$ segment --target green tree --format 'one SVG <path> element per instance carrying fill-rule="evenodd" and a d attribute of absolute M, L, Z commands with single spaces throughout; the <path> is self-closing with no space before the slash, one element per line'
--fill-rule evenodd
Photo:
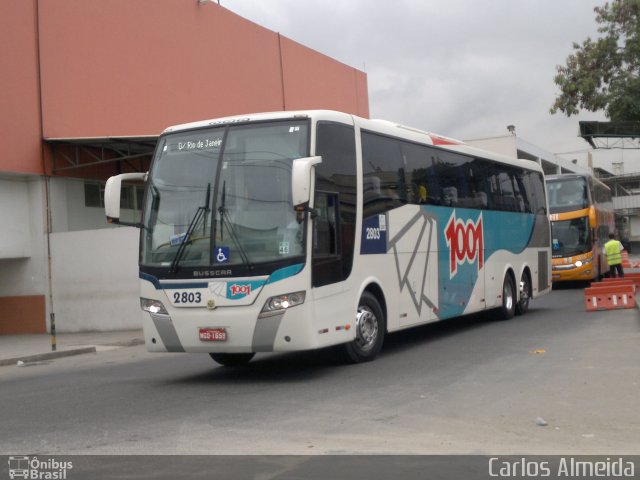
<path fill-rule="evenodd" d="M 588 37 L 581 45 L 573 43 L 574 52 L 568 56 L 565 66 L 558 66 L 554 81 L 560 87 L 560 92 L 550 110 L 551 113 L 563 112 L 568 116 L 576 114 L 582 109 L 590 111 L 603 111 L 611 121 L 640 121 L 640 0 L 614 0 L 601 7 L 594 8 L 601 38 L 594 40 Z"/>

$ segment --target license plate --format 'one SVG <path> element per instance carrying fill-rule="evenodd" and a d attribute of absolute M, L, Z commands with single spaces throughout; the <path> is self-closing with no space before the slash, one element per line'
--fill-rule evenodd
<path fill-rule="evenodd" d="M 227 340 L 227 333 L 225 328 L 199 328 L 199 339 L 202 341 L 223 342 Z"/>

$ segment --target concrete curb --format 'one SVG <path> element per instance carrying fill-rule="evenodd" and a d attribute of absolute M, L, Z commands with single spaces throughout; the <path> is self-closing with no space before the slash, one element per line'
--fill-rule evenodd
<path fill-rule="evenodd" d="M 62 350 L 54 352 L 22 356 L 12 358 L 0 359 L 0 366 L 15 365 L 20 361 L 25 363 L 29 363 L 48 360 L 57 358 L 77 355 L 91 353 L 96 353 L 96 346 L 89 346 L 91 347 L 86 347 Z"/>
<path fill-rule="evenodd" d="M 105 344 L 105 346 L 126 347 L 131 347 L 145 344 L 145 340 L 140 338 L 136 338 L 129 340 L 116 342 Z"/>

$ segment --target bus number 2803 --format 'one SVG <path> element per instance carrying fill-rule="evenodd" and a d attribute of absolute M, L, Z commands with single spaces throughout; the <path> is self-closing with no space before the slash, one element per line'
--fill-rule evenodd
<path fill-rule="evenodd" d="M 366 239 L 369 240 L 379 240 L 381 236 L 380 232 L 380 228 L 373 228 L 369 227 L 367 228 L 366 229 Z"/>
<path fill-rule="evenodd" d="M 202 297 L 200 292 L 173 292 L 173 299 L 175 304 L 190 304 L 197 303 L 195 304 L 201 303 Z"/>

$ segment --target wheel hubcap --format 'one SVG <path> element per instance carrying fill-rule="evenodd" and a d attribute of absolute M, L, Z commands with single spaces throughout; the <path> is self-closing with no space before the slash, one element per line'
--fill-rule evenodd
<path fill-rule="evenodd" d="M 378 320 L 374 313 L 366 306 L 359 306 L 356 318 L 356 341 L 361 349 L 364 351 L 371 349 L 374 345 L 378 334 Z"/>
<path fill-rule="evenodd" d="M 505 284 L 504 291 L 504 295 L 505 307 L 509 310 L 511 310 L 513 306 L 513 293 L 510 282 L 506 282 Z"/>

